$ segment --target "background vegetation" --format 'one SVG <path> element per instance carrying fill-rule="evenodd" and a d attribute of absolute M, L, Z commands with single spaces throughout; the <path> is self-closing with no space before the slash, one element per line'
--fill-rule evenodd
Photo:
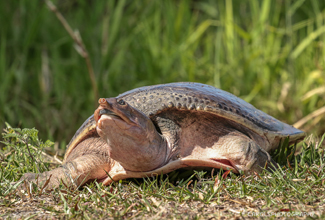
<path fill-rule="evenodd" d="M 194 81 L 213 85 L 237 95 L 262 110 L 290 124 L 294 123 L 309 134 L 319 136 L 325 132 L 325 44 L 325 1 L 319 0 L 122 0 L 115 1 L 61 0 L 53 1 L 71 26 L 79 32 L 88 51 L 95 74 L 95 84 L 91 82 L 85 60 L 80 54 L 80 46 L 76 45 L 56 17 L 41 0 L 0 1 L 0 129 L 5 128 L 5 122 L 24 129 L 13 129 L 8 126 L 1 136 L 4 148 L 0 150 L 0 217 L 19 218 L 25 217 L 44 218 L 56 217 L 61 218 L 183 218 L 200 219 L 227 217 L 252 217 L 252 214 L 268 216 L 275 218 L 279 216 L 325 218 L 324 187 L 325 182 L 324 161 L 324 134 L 321 139 L 310 136 L 298 145 L 289 147 L 285 141 L 273 157 L 281 166 L 276 172 L 247 175 L 237 175 L 227 172 L 196 172 L 188 176 L 178 171 L 156 178 L 116 182 L 107 187 L 93 183 L 79 190 L 71 190 L 64 186 L 47 191 L 41 186 L 31 189 L 26 187 L 24 192 L 15 190 L 19 183 L 13 184 L 23 173 L 47 171 L 57 160 L 42 151 L 46 149 L 63 154 L 66 145 L 79 126 L 96 109 L 98 97 L 110 97 L 139 86 L 180 81 Z"/>
<path fill-rule="evenodd" d="M 136 1 L 122 0 L 116 1 L 58 0 L 54 2 L 72 27 L 79 31 L 88 51 L 94 70 L 100 97 L 110 97 L 139 86 L 180 81 L 194 81 L 210 84 L 235 94 L 264 111 L 288 123 L 292 124 L 325 105 L 324 69 L 325 55 L 325 2 L 321 0 L 275 0 L 252 0 L 158 1 L 146 0 Z M 55 16 L 42 1 L 0 1 L 0 8 L 0 107 L 0 129 L 6 121 L 14 127 L 34 127 L 39 130 L 42 140 L 50 139 L 59 143 L 62 149 L 85 119 L 95 111 L 97 98 L 92 87 L 85 61 L 78 53 L 73 41 Z M 301 128 L 319 135 L 325 131 L 325 122 L 323 113 Z"/>

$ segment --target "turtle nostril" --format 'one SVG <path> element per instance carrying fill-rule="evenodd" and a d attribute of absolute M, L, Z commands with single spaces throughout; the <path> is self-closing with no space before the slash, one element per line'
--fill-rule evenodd
<path fill-rule="evenodd" d="M 98 101 L 99 104 L 105 104 L 106 103 L 106 99 L 104 98 L 100 98 Z"/>

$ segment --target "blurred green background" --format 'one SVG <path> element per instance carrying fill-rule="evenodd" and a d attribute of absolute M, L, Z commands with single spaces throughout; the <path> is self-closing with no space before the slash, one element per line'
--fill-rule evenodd
<path fill-rule="evenodd" d="M 147 0 L 92 1 L 88 0 L 58 0 L 53 2 L 59 9 L 73 29 L 78 30 L 88 50 L 95 74 L 100 97 L 111 97 L 123 92 L 140 86 L 179 81 L 194 81 L 209 84 L 230 92 L 242 98 L 269 114 L 285 122 L 291 124 L 325 106 L 325 45 L 325 0 Z M 92 87 L 85 60 L 79 55 L 73 41 L 56 17 L 42 0 L 18 0 L 16 1 L 0 1 L 0 129 L 4 128 L 6 122 L 15 127 L 34 127 L 40 131 L 40 135 L 43 140 L 50 139 L 58 143 L 62 150 L 83 121 L 92 114 L 96 107 L 97 98 Z M 305 131 L 318 135 L 325 132 L 325 114 L 320 114 L 301 127 Z"/>

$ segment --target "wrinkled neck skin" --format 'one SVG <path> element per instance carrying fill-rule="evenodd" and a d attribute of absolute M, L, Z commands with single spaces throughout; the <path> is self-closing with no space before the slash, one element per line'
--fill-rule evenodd
<path fill-rule="evenodd" d="M 169 149 L 167 140 L 158 133 L 150 119 L 146 120 L 145 125 L 140 126 L 130 125 L 119 119 L 104 114 L 97 122 L 97 131 L 101 138 L 107 142 L 109 149 L 109 153 L 111 158 L 119 162 L 126 170 L 140 172 L 151 171 L 165 164 L 167 160 Z"/>

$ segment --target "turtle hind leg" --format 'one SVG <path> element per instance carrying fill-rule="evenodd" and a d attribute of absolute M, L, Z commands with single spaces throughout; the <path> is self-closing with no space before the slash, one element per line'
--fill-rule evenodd
<path fill-rule="evenodd" d="M 246 159 L 243 159 L 249 162 L 243 166 L 245 166 L 245 170 L 246 172 L 253 171 L 260 172 L 264 169 L 268 170 L 269 171 L 273 171 L 277 168 L 277 163 L 273 160 L 268 152 L 267 152 L 253 141 L 250 141 L 246 142 L 247 149 L 244 158 Z"/>
<path fill-rule="evenodd" d="M 223 156 L 229 159 L 234 167 L 238 170 L 241 170 L 247 173 L 249 173 L 253 171 L 260 172 L 265 168 L 270 171 L 275 170 L 277 166 L 276 162 L 272 159 L 268 152 L 267 152 L 256 143 L 252 140 L 244 136 L 229 136 L 226 138 L 232 140 L 225 144 L 224 145 L 225 148 L 222 154 L 224 154 Z"/>

